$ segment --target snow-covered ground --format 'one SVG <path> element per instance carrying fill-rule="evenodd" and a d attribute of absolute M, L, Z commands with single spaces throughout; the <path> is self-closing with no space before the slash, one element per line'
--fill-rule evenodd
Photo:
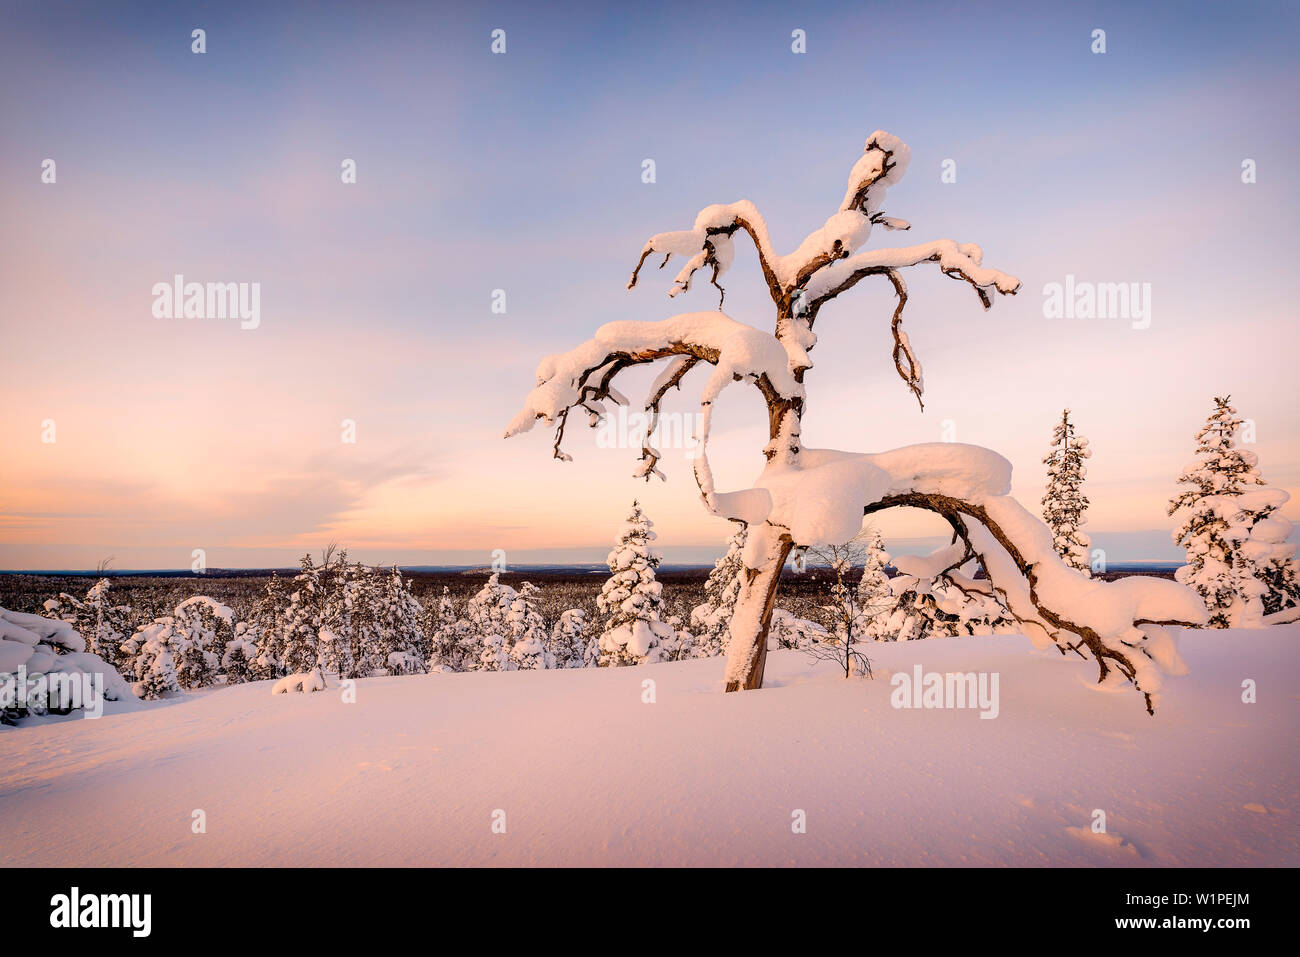
<path fill-rule="evenodd" d="M 110 711 L 100 720 L 66 719 L 0 732 L 0 865 L 417 865 L 454 864 L 657 865 L 1300 865 L 1299 624 L 1252 631 L 1184 631 L 1179 642 L 1191 674 L 1169 679 L 1155 718 L 1147 715 L 1137 693 L 1091 691 L 1096 666 L 1034 649 L 1019 636 L 933 640 L 871 646 L 875 680 L 847 679 L 795 652 L 772 652 L 764 691 L 723 696 L 721 659 L 613 669 L 432 675 L 361 680 L 355 704 L 343 703 L 335 681 L 325 694 L 273 696 L 266 681 Z M 1000 697 L 997 719 L 981 719 L 977 710 L 904 710 L 891 707 L 891 673 L 910 673 L 918 663 L 928 672 L 997 672 Z M 1258 703 L 1241 702 L 1245 679 L 1258 683 Z M 1107 834 L 1092 832 L 1095 809 L 1106 812 Z M 207 833 L 192 833 L 193 811 L 204 811 Z M 655 703 L 643 703 L 643 680 L 655 680 Z M 792 829 L 798 809 L 806 814 L 806 834 Z M 504 811 L 505 834 L 492 830 L 496 811 Z"/>

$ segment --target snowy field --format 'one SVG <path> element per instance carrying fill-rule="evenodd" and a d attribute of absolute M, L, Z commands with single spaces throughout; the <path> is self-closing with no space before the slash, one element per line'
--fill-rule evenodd
<path fill-rule="evenodd" d="M 1297 826 L 1300 625 L 1252 631 L 1184 631 L 1179 642 L 1191 674 L 1169 680 L 1154 719 L 1131 690 L 1095 691 L 1095 665 L 1033 650 L 1022 637 L 963 638 L 871 645 L 875 680 L 846 680 L 794 651 L 772 652 L 764 691 L 722 695 L 720 658 L 616 669 L 427 675 L 360 680 L 354 705 L 338 694 L 271 696 L 269 681 L 205 691 L 169 701 L 110 706 L 102 720 L 65 719 L 0 731 L 0 863 L 7 865 L 940 865 L 1259 866 L 1300 864 L 1300 830 Z M 1000 714 L 988 721 L 975 710 L 893 709 L 890 676 L 919 664 L 928 672 L 997 672 Z M 1258 704 L 1241 702 L 1244 679 L 1258 682 Z M 1091 832 L 1094 808 L 1106 813 L 1107 834 Z M 791 831 L 796 809 L 806 812 L 806 834 Z M 206 815 L 206 833 L 191 833 L 196 808 Z M 641 701 L 646 678 L 655 680 L 655 703 Z M 505 834 L 491 828 L 497 810 L 505 811 Z"/>

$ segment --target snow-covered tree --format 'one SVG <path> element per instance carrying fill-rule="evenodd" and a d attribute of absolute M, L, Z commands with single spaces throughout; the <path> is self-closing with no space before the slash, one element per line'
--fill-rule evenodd
<path fill-rule="evenodd" d="M 593 634 L 584 638 L 584 647 L 581 667 L 588 668 L 600 667 L 602 652 L 600 646 L 600 634 Z"/>
<path fill-rule="evenodd" d="M 1177 580 L 1195 589 L 1205 602 L 1212 627 L 1259 627 L 1265 616 L 1300 603 L 1300 588 L 1294 562 L 1295 546 L 1287 543 L 1293 526 L 1278 512 L 1290 496 L 1284 490 L 1264 487 L 1255 452 L 1236 447 L 1235 436 L 1242 423 L 1228 397 L 1215 397 L 1215 409 L 1197 435 L 1196 457 L 1176 481 L 1186 488 L 1170 502 L 1169 513 L 1182 521 L 1172 538 L 1185 549 L 1187 563 L 1176 571 Z"/>
<path fill-rule="evenodd" d="M 0 607 L 0 724 L 15 724 L 25 717 L 37 716 L 55 710 L 65 714 L 76 701 L 63 698 L 63 690 L 72 680 L 83 681 L 87 675 L 96 683 L 102 680 L 103 695 L 108 701 L 132 697 L 132 689 L 113 666 L 96 654 L 86 651 L 87 641 L 66 620 L 13 611 Z M 27 676 L 27 688 L 21 688 L 18 682 L 24 671 Z M 82 707 L 89 706 L 92 702 L 82 699 Z"/>
<path fill-rule="evenodd" d="M 126 664 L 121 659 L 120 646 L 130 632 L 131 607 L 114 605 L 110 598 L 111 580 L 106 577 L 100 579 L 88 591 L 83 600 L 65 593 L 44 602 L 45 611 L 53 617 L 67 622 L 88 641 L 89 653 L 95 654 L 114 667 Z"/>
<path fill-rule="evenodd" d="M 510 653 L 508 615 L 517 593 L 512 587 L 501 583 L 497 572 L 493 572 L 488 581 L 468 602 L 466 608 L 467 621 L 465 655 L 464 659 L 467 670 L 510 670 Z"/>
<path fill-rule="evenodd" d="M 716 562 L 705 583 L 705 600 L 691 611 L 690 622 L 695 634 L 694 651 L 695 657 L 708 657 L 726 654 L 728 629 L 741 588 L 744 565 L 742 555 L 746 538 L 746 526 L 740 525 L 730 539 L 725 553 Z"/>
<path fill-rule="evenodd" d="M 466 670 L 464 662 L 465 646 L 470 635 L 469 623 L 462 620 L 448 589 L 445 585 L 436 605 L 430 603 L 425 614 L 425 630 L 430 642 L 430 656 L 426 666 L 429 672 Z"/>
<path fill-rule="evenodd" d="M 621 666 L 663 660 L 662 643 L 673 637 L 673 629 L 661 620 L 662 587 L 654 575 L 661 560 L 650 544 L 657 537 L 652 530 L 653 522 L 645 516 L 638 502 L 634 501 L 618 540 L 606 559 L 610 573 L 597 599 L 598 609 L 607 616 L 599 642 L 602 666 Z"/>
<path fill-rule="evenodd" d="M 132 689 L 136 696 L 145 699 L 155 699 L 181 691 L 174 651 L 179 636 L 174 617 L 164 616 L 147 625 L 142 625 L 121 647 L 131 665 L 131 670 L 135 680 Z"/>
<path fill-rule="evenodd" d="M 285 597 L 282 579 L 273 571 L 262 594 L 254 605 L 247 621 L 244 636 L 255 645 L 257 652 L 251 667 L 251 677 L 257 679 L 278 678 L 284 674 L 285 623 L 283 618 Z"/>
<path fill-rule="evenodd" d="M 862 573 L 856 591 L 856 599 L 863 619 L 862 630 L 863 636 L 868 639 L 878 639 L 887 631 L 889 618 L 896 604 L 896 598 L 891 586 L 891 580 L 886 570 L 891 560 L 878 528 L 871 526 L 864 535 L 864 547 L 862 555 Z"/>
<path fill-rule="evenodd" d="M 713 514 L 748 524 L 744 579 L 731 624 L 725 680 L 727 691 L 762 687 L 771 613 L 782 567 L 794 546 L 849 539 L 860 529 L 864 514 L 895 507 L 919 507 L 942 515 L 997 584 L 1027 634 L 1094 659 L 1101 681 L 1129 679 L 1144 694 L 1149 710 L 1163 669 L 1179 665 L 1171 636 L 1153 621 L 1198 624 L 1205 615 L 1195 595 L 1173 582 L 1137 578 L 1120 584 L 1090 582 L 1060 561 L 1042 524 L 1006 494 L 1010 484 L 1010 463 L 987 449 L 940 442 L 871 455 L 804 447 L 800 439 L 810 352 L 819 340 L 813 329 L 822 307 L 870 276 L 886 278 L 898 297 L 891 324 L 894 367 L 919 402 L 924 391 L 921 368 L 901 323 L 908 294 L 901 270 L 932 261 L 944 275 L 968 283 L 987 309 L 995 294 L 1015 294 L 1021 283 L 1013 276 L 983 266 L 980 246 L 943 239 L 901 248 L 867 249 L 873 229 L 909 229 L 909 224 L 882 212 L 886 192 L 904 173 L 911 153 L 899 138 L 877 130 L 852 168 L 840 207 L 788 255 L 777 254 L 763 217 L 749 200 L 707 206 L 688 229 L 651 236 L 628 283 L 635 287 L 643 264 L 654 256 L 661 267 L 675 254 L 686 259 L 668 294 L 687 294 L 703 268 L 716 288 L 734 259 L 736 237 L 743 233 L 752 239 L 776 315 L 772 333 L 732 320 L 719 310 L 687 312 L 659 322 L 617 321 L 600 326 L 593 339 L 539 363 L 536 386 L 506 430 L 507 437 L 529 430 L 539 419 L 555 426 L 554 456 L 569 460 L 562 447 L 569 413 L 579 408 L 597 425 L 609 402 L 626 402 L 613 385 L 619 374 L 632 366 L 668 360 L 646 397 L 647 436 L 655 434 L 662 401 L 697 366 L 714 367 L 702 386 L 693 470 L 705 507 Z M 755 387 L 767 407 L 768 441 L 762 449 L 762 471 L 751 488 L 728 492 L 716 488 L 708 454 L 712 410 L 721 392 L 737 382 Z M 634 475 L 660 475 L 660 453 L 645 440 Z"/>
<path fill-rule="evenodd" d="M 239 622 L 236 626 L 235 636 L 227 643 L 221 661 L 221 667 L 226 676 L 227 686 L 254 680 L 258 650 L 255 643 L 249 636 L 249 627 L 247 622 Z"/>
<path fill-rule="evenodd" d="M 175 662 L 178 682 L 182 688 L 191 689 L 205 687 L 215 682 L 228 639 L 224 640 L 218 637 L 218 630 L 233 638 L 233 613 L 228 607 L 205 596 L 197 596 L 181 602 L 175 609 L 172 617 L 173 631 L 168 643 Z"/>
<path fill-rule="evenodd" d="M 320 664 L 320 637 L 327 594 L 322 579 L 321 568 L 315 565 L 310 554 L 305 554 L 301 560 L 301 571 L 293 581 L 288 607 L 284 616 L 284 637 L 283 654 L 284 668 L 291 674 L 306 673 Z"/>
<path fill-rule="evenodd" d="M 359 666 L 363 647 L 368 644 L 374 629 L 375 610 L 370 579 L 370 570 L 359 564 L 348 564 L 347 553 L 344 549 L 339 555 L 326 591 L 322 609 L 321 648 L 321 660 L 323 667 L 336 673 L 340 679 L 353 679 L 362 675 Z"/>
<path fill-rule="evenodd" d="M 696 637 L 686 626 L 686 616 L 680 613 L 663 615 L 664 622 L 670 630 L 669 636 L 660 640 L 661 660 L 668 661 L 683 660 L 699 656 L 696 652 Z"/>
<path fill-rule="evenodd" d="M 378 590 L 378 637 L 376 646 L 378 665 L 390 674 L 409 674 L 421 672 L 429 656 L 428 645 L 422 623 L 424 610 L 410 590 L 410 582 L 404 578 L 395 564 L 388 573 L 376 574 Z"/>
<path fill-rule="evenodd" d="M 569 609 L 562 612 L 552 629 L 549 648 L 558 668 L 580 668 L 585 666 L 586 651 L 588 643 L 585 634 L 586 628 L 585 611 L 581 609 Z"/>
<path fill-rule="evenodd" d="M 535 670 L 556 668 L 556 659 L 549 649 L 549 635 L 542 617 L 537 608 L 537 597 L 539 589 L 530 582 L 523 582 L 506 615 L 506 622 L 509 630 L 510 656 L 513 666 L 519 670 Z"/>
<path fill-rule="evenodd" d="M 1070 420 L 1070 410 L 1065 408 L 1060 422 L 1054 427 L 1051 450 L 1043 460 L 1048 468 L 1046 492 L 1042 500 L 1044 521 L 1052 531 L 1054 548 L 1066 564 L 1091 577 L 1089 551 L 1091 544 L 1089 536 L 1081 531 L 1089 501 L 1081 490 L 1087 471 L 1083 461 L 1092 456 L 1087 438 L 1077 434 L 1075 423 Z"/>
<path fill-rule="evenodd" d="M 228 644 L 234 638 L 235 628 L 234 610 L 208 596 L 196 596 L 179 603 L 172 612 L 179 637 L 179 644 L 173 646 L 178 677 L 182 688 L 204 688 L 215 681 Z"/>
<path fill-rule="evenodd" d="M 482 635 L 479 643 L 480 649 L 476 670 L 485 671 L 505 671 L 514 670 L 514 666 L 510 656 L 510 649 L 507 639 L 501 634 L 493 632 Z"/>

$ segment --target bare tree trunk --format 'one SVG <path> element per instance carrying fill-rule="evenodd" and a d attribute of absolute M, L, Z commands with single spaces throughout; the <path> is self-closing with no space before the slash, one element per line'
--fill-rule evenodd
<path fill-rule="evenodd" d="M 754 690 L 762 687 L 767 653 L 767 639 L 776 592 L 783 566 L 793 544 L 786 529 L 764 523 L 750 529 L 750 535 L 757 540 L 746 547 L 758 549 L 757 567 L 752 568 L 747 565 L 730 626 L 725 691 Z"/>

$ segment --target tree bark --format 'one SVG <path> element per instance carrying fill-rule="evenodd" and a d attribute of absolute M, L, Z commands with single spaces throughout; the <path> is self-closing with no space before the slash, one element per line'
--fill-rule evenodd
<path fill-rule="evenodd" d="M 758 545 L 747 543 L 747 552 L 752 546 L 761 549 L 758 567 L 752 568 L 747 565 L 732 620 L 727 659 L 726 691 L 755 690 L 762 687 L 767 653 L 767 639 L 777 588 L 785 561 L 794 543 L 785 529 L 765 523 L 750 529 L 750 535 L 759 537 Z"/>

